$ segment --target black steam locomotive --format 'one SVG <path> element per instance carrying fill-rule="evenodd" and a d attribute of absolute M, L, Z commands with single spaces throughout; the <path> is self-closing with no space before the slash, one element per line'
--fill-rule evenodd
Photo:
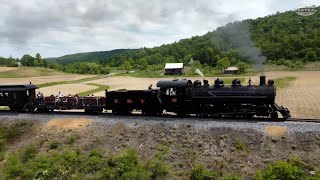
<path fill-rule="evenodd" d="M 207 80 L 203 80 L 203 84 L 200 80 L 193 81 L 184 79 L 180 80 L 164 81 L 162 80 L 157 83 L 157 89 L 143 90 L 128 90 L 106 91 L 105 97 L 78 97 L 74 96 L 62 97 L 55 97 L 53 96 L 38 98 L 35 92 L 36 86 L 32 85 L 14 85 L 10 86 L 6 85 L 0 86 L 0 106 L 9 106 L 11 110 L 18 111 L 36 111 L 47 112 L 59 109 L 67 110 L 68 109 L 83 109 L 87 112 L 94 113 L 100 113 L 104 110 L 110 110 L 116 114 L 129 114 L 135 110 L 147 115 L 162 115 L 164 111 L 176 113 L 180 116 L 186 116 L 192 114 L 199 116 L 228 117 L 258 117 L 262 116 L 274 119 L 278 119 L 278 111 L 285 119 L 290 117 L 290 113 L 288 109 L 275 103 L 276 89 L 274 85 L 274 81 L 269 79 L 266 84 L 266 76 L 260 76 L 260 85 L 241 85 L 240 80 L 236 79 L 232 80 L 232 85 L 224 85 L 223 79 L 216 79 L 211 86 Z"/>
<path fill-rule="evenodd" d="M 159 89 L 155 90 L 141 91 L 129 91 L 125 90 L 106 92 L 106 105 L 105 109 L 109 109 L 116 113 L 123 114 L 127 114 L 134 110 L 141 110 L 143 114 L 162 114 L 163 110 L 167 112 L 173 112 L 181 116 L 185 116 L 190 114 L 194 114 L 198 116 L 236 117 L 247 117 L 262 116 L 274 119 L 278 119 L 278 111 L 285 119 L 290 117 L 290 111 L 282 106 L 278 106 L 275 102 L 276 90 L 273 80 L 268 80 L 266 85 L 266 76 L 260 76 L 260 82 L 259 86 L 249 84 L 249 85 L 242 86 L 240 80 L 236 79 L 232 81 L 232 85 L 224 85 L 223 80 L 217 78 L 214 82 L 214 85 L 209 85 L 208 81 L 204 80 L 202 86 L 202 82 L 198 80 L 194 81 L 184 79 L 180 80 L 164 81 L 160 81 L 156 84 Z"/>

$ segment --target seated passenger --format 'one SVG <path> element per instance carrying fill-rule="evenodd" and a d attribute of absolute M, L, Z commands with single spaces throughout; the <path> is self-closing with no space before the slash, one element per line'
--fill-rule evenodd
<path fill-rule="evenodd" d="M 38 100 L 39 99 L 41 98 L 41 92 L 39 91 L 36 96 Z"/>
<path fill-rule="evenodd" d="M 59 90 L 59 94 L 58 92 L 57 97 L 63 97 L 63 95 Z"/>

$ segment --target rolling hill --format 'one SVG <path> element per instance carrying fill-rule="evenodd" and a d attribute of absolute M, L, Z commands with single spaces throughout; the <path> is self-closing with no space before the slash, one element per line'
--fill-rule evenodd
<path fill-rule="evenodd" d="M 131 51 L 136 51 L 133 49 L 114 49 L 116 50 L 104 51 L 88 52 L 72 54 L 59 57 L 47 58 L 45 59 L 52 62 L 56 62 L 60 64 L 68 64 L 76 62 L 90 62 L 97 61 L 102 59 L 106 59 L 119 54 Z"/>
<path fill-rule="evenodd" d="M 212 66 L 216 65 L 217 60 L 226 57 L 230 60 L 231 64 L 235 64 L 241 61 L 246 61 L 256 64 L 260 64 L 266 60 L 272 63 L 279 64 L 284 64 L 290 62 L 310 62 L 320 60 L 320 8 L 317 6 L 317 11 L 314 15 L 308 16 L 301 16 L 292 11 L 282 13 L 278 13 L 261 18 L 244 20 L 243 21 L 233 22 L 201 36 L 196 36 L 178 41 L 171 44 L 162 45 L 158 47 L 135 49 L 121 49 L 109 51 L 80 53 L 69 55 L 53 59 L 58 63 L 63 64 L 67 64 L 75 62 L 94 61 L 98 61 L 103 64 L 107 64 L 111 66 L 118 66 L 125 61 L 129 61 L 133 65 L 138 65 L 146 62 L 150 65 L 168 62 L 181 62 L 188 63 L 191 58 Z"/>

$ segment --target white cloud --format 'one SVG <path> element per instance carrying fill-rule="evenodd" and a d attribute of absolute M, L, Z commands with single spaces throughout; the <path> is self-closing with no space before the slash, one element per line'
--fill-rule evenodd
<path fill-rule="evenodd" d="M 233 21 L 259 17 L 274 13 L 293 9 L 306 1 L 301 0 L 286 1 L 266 0 L 255 1 L 253 0 L 230 0 L 226 1 L 218 0 L 200 0 L 196 1 L 188 0 L 134 0 L 130 1 L 120 0 L 90 0 L 84 1 L 70 0 L 66 1 L 62 0 L 30 0 L 26 1 L 10 0 L 0 0 L 1 7 L 0 16 L 0 56 L 11 56 L 19 57 L 25 54 L 34 54 L 38 52 L 44 57 L 59 56 L 66 54 L 81 52 L 109 50 L 119 48 L 134 48 L 158 46 L 165 43 L 171 43 L 180 39 L 203 34 L 227 23 Z M 319 5 L 319 1 L 310 0 L 309 4 Z"/>

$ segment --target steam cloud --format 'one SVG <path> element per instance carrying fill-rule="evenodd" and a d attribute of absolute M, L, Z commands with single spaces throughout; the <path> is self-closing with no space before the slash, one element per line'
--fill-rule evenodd
<path fill-rule="evenodd" d="M 219 30 L 218 31 L 220 37 L 212 37 L 211 39 L 212 43 L 221 48 L 225 48 L 224 47 L 220 47 L 220 43 L 219 45 L 218 42 L 225 41 L 227 38 L 227 42 L 233 49 L 237 49 L 240 56 L 248 60 L 253 63 L 253 68 L 254 68 L 259 71 L 263 74 L 264 72 L 264 67 L 263 63 L 266 61 L 267 57 L 263 55 L 260 48 L 255 47 L 253 42 L 252 41 L 250 30 L 249 23 L 245 22 L 234 22 L 236 23 L 231 23 L 227 24 L 223 31 Z M 222 40 L 221 37 L 225 37 Z M 222 42 L 222 44 L 224 43 L 225 44 L 226 42 Z"/>
<path fill-rule="evenodd" d="M 202 78 L 204 78 L 204 74 L 199 70 L 201 69 L 196 69 L 195 72 L 196 73 L 202 76 Z"/>

